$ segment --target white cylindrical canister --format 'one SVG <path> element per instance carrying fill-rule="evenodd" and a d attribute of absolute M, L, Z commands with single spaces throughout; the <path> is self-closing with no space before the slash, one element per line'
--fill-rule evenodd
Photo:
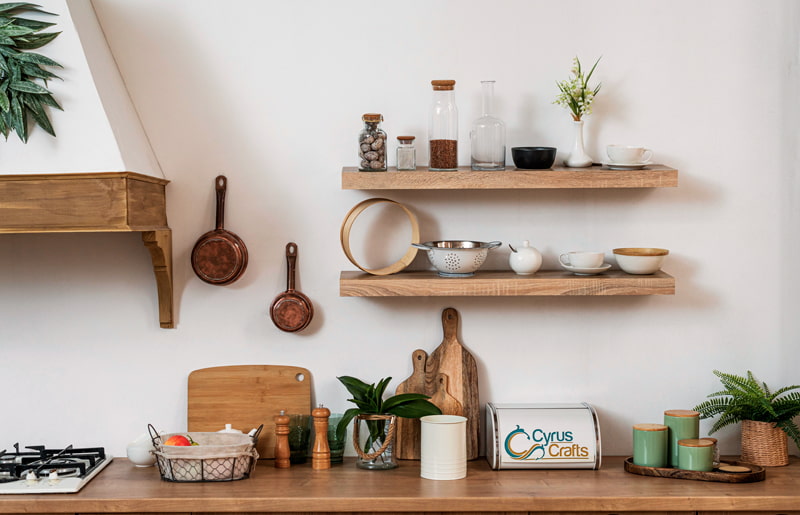
<path fill-rule="evenodd" d="M 438 480 L 451 480 L 465 478 L 467 473 L 466 460 L 466 417 L 451 415 L 429 415 L 421 418 L 420 474 L 422 478 Z"/>
<path fill-rule="evenodd" d="M 599 423 L 594 408 L 586 403 L 542 404 L 501 404 L 487 403 L 486 412 L 485 455 L 493 469 L 524 468 L 547 468 L 600 469 L 601 453 Z"/>

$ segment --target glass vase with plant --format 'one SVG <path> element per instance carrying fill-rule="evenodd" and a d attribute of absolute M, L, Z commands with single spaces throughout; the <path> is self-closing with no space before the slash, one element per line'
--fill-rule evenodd
<path fill-rule="evenodd" d="M 788 465 L 787 435 L 800 447 L 800 429 L 793 419 L 800 414 L 800 385 L 786 386 L 773 391 L 763 382 L 759 382 L 750 370 L 745 377 L 715 370 L 712 372 L 719 378 L 725 389 L 708 395 L 709 399 L 693 408 L 701 414 L 701 420 L 719 415 L 719 417 L 708 432 L 712 434 L 724 427 L 742 421 L 742 460 L 761 465 Z"/>
<path fill-rule="evenodd" d="M 392 440 L 394 436 L 395 421 L 396 417 L 413 418 L 441 414 L 441 410 L 428 400 L 429 396 L 416 393 L 406 393 L 383 398 L 386 389 L 392 378 L 388 377 L 372 384 L 368 384 L 356 378 L 348 376 L 342 376 L 337 378 L 353 397 L 347 400 L 353 402 L 357 407 L 346 410 L 337 426 L 337 438 L 344 439 L 348 426 L 355 417 L 356 423 L 354 430 L 354 446 L 358 455 L 357 465 L 362 468 L 373 469 L 389 469 L 397 466 L 392 454 Z M 362 443 L 355 440 L 359 435 L 359 426 L 366 429 L 366 441 Z"/>

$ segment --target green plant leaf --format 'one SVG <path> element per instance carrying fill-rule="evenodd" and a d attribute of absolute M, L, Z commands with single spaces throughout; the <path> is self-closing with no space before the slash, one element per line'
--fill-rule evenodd
<path fill-rule="evenodd" d="M 9 86 L 10 89 L 26 93 L 41 95 L 42 94 L 51 94 L 51 92 L 45 88 L 34 83 L 29 81 L 12 81 Z"/>
<path fill-rule="evenodd" d="M 396 406 L 404 404 L 412 401 L 419 400 L 428 400 L 430 397 L 426 395 L 417 393 L 406 393 L 404 394 L 399 394 L 391 397 L 385 400 L 383 404 L 383 409 L 387 412 Z"/>
<path fill-rule="evenodd" d="M 36 30 L 26 27 L 24 27 L 13 24 L 9 24 L 4 26 L 0 27 L 0 35 L 10 36 L 8 37 L 22 36 L 34 33 Z"/>
<path fill-rule="evenodd" d="M 22 107 L 17 97 L 12 92 L 11 103 L 11 125 L 21 140 L 26 143 L 27 141 L 27 125 Z"/>
<path fill-rule="evenodd" d="M 55 15 L 52 13 L 42 10 L 40 5 L 31 3 L 4 3 L 0 5 L 0 12 L 14 12 L 23 10 L 36 12 L 49 15 Z"/>
<path fill-rule="evenodd" d="M 40 78 L 45 80 L 52 79 L 60 79 L 62 78 L 49 71 L 32 64 L 23 64 L 21 68 L 23 73 L 29 77 Z"/>
<path fill-rule="evenodd" d="M 23 103 L 28 107 L 32 117 L 34 120 L 40 127 L 51 135 L 55 137 L 56 135 L 47 115 L 42 106 L 38 101 L 36 96 L 27 95 L 23 97 Z"/>
<path fill-rule="evenodd" d="M 49 106 L 60 110 L 64 110 L 52 96 L 53 95 L 47 95 L 39 95 L 38 97 L 40 101 L 43 105 Z"/>
<path fill-rule="evenodd" d="M 338 424 L 336 429 L 337 439 L 341 441 L 345 438 L 348 426 L 355 416 L 357 416 L 360 412 L 360 410 L 356 408 L 350 408 L 344 412 L 342 418 Z"/>
<path fill-rule="evenodd" d="M 441 409 L 427 400 L 421 399 L 398 405 L 387 411 L 389 413 L 406 418 L 418 418 L 429 415 L 437 415 L 441 414 Z"/>
<path fill-rule="evenodd" d="M 9 21 L 21 26 L 26 27 L 33 29 L 38 32 L 39 31 L 55 25 L 55 23 L 41 21 L 21 18 L 16 18 Z"/>
<path fill-rule="evenodd" d="M 5 112 L 8 112 L 10 109 L 10 102 L 8 98 L 8 97 L 4 91 L 0 91 L 0 109 Z"/>
<path fill-rule="evenodd" d="M 350 376 L 342 376 L 337 378 L 345 387 L 352 396 L 359 399 L 364 400 L 366 395 L 366 392 L 369 387 L 370 386 L 360 380 Z"/>
<path fill-rule="evenodd" d="M 21 52 L 16 55 L 15 58 L 23 62 L 33 63 L 41 65 L 58 67 L 62 67 L 62 65 L 51 59 L 43 55 L 37 53 L 29 52 Z"/>
<path fill-rule="evenodd" d="M 40 48 L 55 39 L 61 32 L 56 32 L 52 33 L 43 33 L 22 38 L 17 38 L 13 44 L 18 48 L 27 50 Z"/>

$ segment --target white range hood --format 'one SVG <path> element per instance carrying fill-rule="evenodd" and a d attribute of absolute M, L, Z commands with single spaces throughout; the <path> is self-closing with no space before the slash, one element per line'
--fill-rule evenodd
<path fill-rule="evenodd" d="M 0 174 L 39 174 L 131 171 L 160 178 L 164 177 L 126 88 L 94 12 L 91 0 L 39 0 L 42 9 L 59 16 L 49 16 L 36 13 L 24 13 L 20 16 L 56 23 L 49 31 L 61 31 L 60 35 L 37 51 L 60 63 L 64 67 L 49 69 L 64 79 L 48 81 L 48 87 L 65 111 L 48 108 L 50 118 L 57 137 L 52 137 L 40 128 L 31 126 L 28 143 L 24 143 L 12 132 L 5 142 L 0 137 Z"/>

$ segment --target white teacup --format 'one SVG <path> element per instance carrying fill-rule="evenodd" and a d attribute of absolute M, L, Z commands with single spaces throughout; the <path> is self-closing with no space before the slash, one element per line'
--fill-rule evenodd
<path fill-rule="evenodd" d="M 612 162 L 620 164 L 647 164 L 651 159 L 653 154 L 651 150 L 644 147 L 613 144 L 615 145 L 607 145 L 607 155 Z"/>
<path fill-rule="evenodd" d="M 604 252 L 582 251 L 572 251 L 561 255 L 560 255 L 559 259 L 562 264 L 576 268 L 582 268 L 586 269 L 593 268 L 598 268 L 603 265 L 604 257 Z"/>

